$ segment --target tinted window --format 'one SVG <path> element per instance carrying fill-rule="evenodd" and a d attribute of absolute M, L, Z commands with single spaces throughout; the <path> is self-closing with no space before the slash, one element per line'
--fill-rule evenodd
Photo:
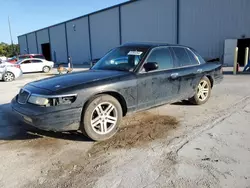
<path fill-rule="evenodd" d="M 195 65 L 195 64 L 199 64 L 199 63 L 196 58 L 195 56 L 190 50 L 186 49 L 186 51 L 191 61 L 191 63 Z"/>
<path fill-rule="evenodd" d="M 192 65 L 192 63 L 189 57 L 187 52 L 186 52 L 185 48 L 177 47 L 173 47 L 174 52 L 178 61 L 180 66 L 185 66 Z"/>
<path fill-rule="evenodd" d="M 32 60 L 32 63 L 42 63 L 42 61 L 40 60 Z"/>
<path fill-rule="evenodd" d="M 147 62 L 154 62 L 158 63 L 159 68 L 158 69 L 158 70 L 169 69 L 173 68 L 174 67 L 173 62 L 173 61 L 170 50 L 168 49 L 170 48 L 159 48 L 161 49 L 157 49 L 153 50 L 148 59 Z"/>
<path fill-rule="evenodd" d="M 27 61 L 23 61 L 22 64 L 27 64 L 32 62 L 29 60 L 25 60 Z"/>
<path fill-rule="evenodd" d="M 204 59 L 202 57 L 197 51 L 193 50 L 193 51 L 199 60 L 201 64 L 206 63 Z"/>

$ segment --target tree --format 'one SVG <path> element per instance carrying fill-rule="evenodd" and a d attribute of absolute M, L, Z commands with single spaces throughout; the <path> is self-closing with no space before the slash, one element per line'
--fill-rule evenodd
<path fill-rule="evenodd" d="M 17 44 L 10 45 L 2 42 L 0 44 L 0 56 L 12 57 L 18 55 L 20 52 L 19 45 Z"/>

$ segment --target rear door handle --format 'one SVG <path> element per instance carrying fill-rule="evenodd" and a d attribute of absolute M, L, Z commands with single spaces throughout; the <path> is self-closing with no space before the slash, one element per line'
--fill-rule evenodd
<path fill-rule="evenodd" d="M 178 73 L 172 73 L 171 76 L 172 79 L 176 79 L 179 75 Z"/>
<path fill-rule="evenodd" d="M 204 70 L 201 69 L 198 69 L 197 72 L 200 73 Z"/>

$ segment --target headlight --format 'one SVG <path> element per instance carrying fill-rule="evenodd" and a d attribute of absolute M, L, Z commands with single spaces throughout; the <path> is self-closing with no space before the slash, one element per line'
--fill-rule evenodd
<path fill-rule="evenodd" d="M 31 95 L 28 101 L 30 103 L 38 105 L 45 106 L 49 103 L 49 99 L 47 98 L 40 97 L 32 95 Z"/>
<path fill-rule="evenodd" d="M 71 103 L 75 102 L 77 96 L 76 94 L 66 95 L 58 95 L 52 96 L 48 95 L 48 96 L 34 94 L 30 96 L 28 102 L 36 105 L 49 107 L 50 106 L 55 106 L 71 104 Z"/>

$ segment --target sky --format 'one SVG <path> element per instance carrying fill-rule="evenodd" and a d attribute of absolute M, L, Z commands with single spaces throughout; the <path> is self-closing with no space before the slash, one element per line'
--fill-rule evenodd
<path fill-rule="evenodd" d="M 52 25 L 74 18 L 108 7 L 127 1 L 128 0 L 0 0 L 0 13 L 1 11 L 0 20 L 0 42 L 4 42 L 10 44 L 11 42 L 9 31 L 8 22 L 8 16 L 10 17 L 11 29 L 14 43 L 18 43 L 17 40 L 17 36 L 36 30 Z"/>

